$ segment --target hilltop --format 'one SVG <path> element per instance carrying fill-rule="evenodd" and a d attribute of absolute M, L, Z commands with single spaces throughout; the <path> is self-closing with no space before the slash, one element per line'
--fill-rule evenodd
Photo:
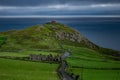
<path fill-rule="evenodd" d="M 22 47 L 29 48 L 39 48 L 37 49 L 41 48 L 46 49 L 59 48 L 59 46 L 58 42 L 60 41 L 66 44 L 69 42 L 73 43 L 77 43 L 77 44 L 79 43 L 85 46 L 92 48 L 96 47 L 95 45 L 88 40 L 77 31 L 71 28 L 59 23 L 55 22 L 49 22 L 47 23 L 42 25 L 38 25 L 32 26 L 23 30 L 17 30 L 9 31 L 1 33 L 1 35 L 4 35 L 7 39 L 5 40 L 5 44 L 2 45 L 1 48 L 10 47 L 15 47 L 17 49 L 18 47 L 18 50 L 22 48 Z M 1 37 L 1 39 L 4 39 L 4 37 Z"/>
<path fill-rule="evenodd" d="M 35 49 L 38 50 L 42 49 L 53 50 L 60 50 L 62 49 L 62 45 L 66 45 L 78 47 L 84 47 L 89 49 L 94 50 L 103 54 L 107 55 L 107 57 L 110 56 L 116 56 L 111 58 L 119 60 L 119 56 L 120 56 L 119 52 L 114 50 L 103 48 L 96 45 L 83 36 L 80 32 L 67 26 L 57 22 L 53 21 L 51 22 L 49 22 L 42 25 L 38 25 L 32 26 L 28 28 L 21 30 L 15 30 L 3 32 L 0 33 L 0 50 L 3 51 L 18 51 Z"/>

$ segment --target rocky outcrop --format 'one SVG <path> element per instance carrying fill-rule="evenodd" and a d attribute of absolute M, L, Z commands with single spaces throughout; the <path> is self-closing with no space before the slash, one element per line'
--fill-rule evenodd
<path fill-rule="evenodd" d="M 62 31 L 55 32 L 56 36 L 55 34 L 56 39 L 61 40 L 69 40 L 75 42 L 76 41 L 80 43 L 84 38 L 84 37 L 77 32 L 71 32 L 71 33 L 63 31 Z"/>
<path fill-rule="evenodd" d="M 55 35 L 56 39 L 61 40 L 66 40 L 74 42 L 82 43 L 83 45 L 88 47 L 92 49 L 95 49 L 97 46 L 93 43 L 88 40 L 88 39 L 81 35 L 78 31 L 74 30 L 73 32 L 69 32 L 63 31 L 59 30 L 61 31 L 55 32 Z"/>

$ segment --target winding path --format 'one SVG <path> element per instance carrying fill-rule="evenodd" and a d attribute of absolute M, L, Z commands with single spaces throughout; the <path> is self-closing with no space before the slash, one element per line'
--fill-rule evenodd
<path fill-rule="evenodd" d="M 64 79 L 62 80 L 72 80 L 72 79 L 65 71 L 65 70 L 67 66 L 65 61 L 64 60 L 65 58 L 69 56 L 69 52 L 65 52 L 62 57 L 62 61 L 61 66 L 59 71 L 63 77 Z"/>

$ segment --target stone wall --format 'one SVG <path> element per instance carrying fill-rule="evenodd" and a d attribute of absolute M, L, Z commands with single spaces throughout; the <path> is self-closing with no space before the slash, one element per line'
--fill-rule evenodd
<path fill-rule="evenodd" d="M 44 55 L 40 54 L 38 55 L 34 54 L 30 54 L 29 57 L 30 60 L 33 61 L 51 61 L 60 62 L 61 60 L 61 56 L 59 55 L 54 56 L 50 54 L 48 55 Z"/>

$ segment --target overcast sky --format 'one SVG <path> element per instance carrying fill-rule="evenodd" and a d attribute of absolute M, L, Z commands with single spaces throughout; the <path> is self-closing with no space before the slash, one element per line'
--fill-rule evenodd
<path fill-rule="evenodd" d="M 31 15 L 36 16 L 49 15 L 53 16 L 58 15 L 112 15 L 112 16 L 116 15 L 120 15 L 120 0 L 0 0 L 0 16 L 27 16 Z"/>

